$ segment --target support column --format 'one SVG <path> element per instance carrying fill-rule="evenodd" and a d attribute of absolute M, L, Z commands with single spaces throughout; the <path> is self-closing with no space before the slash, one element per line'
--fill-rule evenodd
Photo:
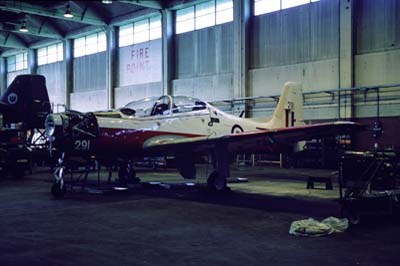
<path fill-rule="evenodd" d="M 169 94 L 169 95 L 173 94 L 172 86 L 173 68 L 172 66 L 175 65 L 173 61 L 174 60 L 173 53 L 173 37 L 174 31 L 172 14 L 172 10 L 162 10 L 162 76 L 163 90 L 163 94 Z"/>
<path fill-rule="evenodd" d="M 29 74 L 37 74 L 37 59 L 36 54 L 34 49 L 28 49 L 27 52 L 28 68 Z"/>
<path fill-rule="evenodd" d="M 7 76 L 6 63 L 6 59 L 4 57 L 0 57 L 0 92 L 2 95 L 5 91 L 7 86 L 6 80 L 7 82 Z"/>
<path fill-rule="evenodd" d="M 233 21 L 234 41 L 233 80 L 234 97 L 238 98 L 247 96 L 248 89 L 247 78 L 249 53 L 248 50 L 248 36 L 249 32 L 250 10 L 250 0 L 233 0 L 234 8 L 234 17 Z"/>
<path fill-rule="evenodd" d="M 107 28 L 106 32 L 107 44 L 107 58 L 106 63 L 107 61 L 106 74 L 106 85 L 108 104 L 108 109 L 115 108 L 114 93 L 116 82 L 116 72 L 117 74 L 116 68 L 117 64 L 116 63 L 116 57 L 117 59 L 116 53 L 118 44 L 116 43 L 118 42 L 116 37 L 118 32 L 117 28 L 112 26 Z"/>
<path fill-rule="evenodd" d="M 353 18 L 353 0 L 340 0 L 339 5 L 339 76 L 339 88 L 349 88 L 354 87 L 354 48 L 353 37 L 354 33 Z M 342 92 L 339 98 L 339 118 L 351 118 L 353 115 L 352 104 L 353 106 L 352 96 L 350 92 Z"/>
<path fill-rule="evenodd" d="M 72 40 L 70 39 L 65 39 L 63 43 L 64 47 L 63 48 L 64 53 L 65 71 L 65 103 L 66 109 L 69 109 L 71 105 L 70 102 L 70 95 L 73 91 L 73 51 Z"/>

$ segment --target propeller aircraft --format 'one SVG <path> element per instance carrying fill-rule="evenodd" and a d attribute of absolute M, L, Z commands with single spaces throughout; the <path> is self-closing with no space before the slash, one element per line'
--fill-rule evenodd
<path fill-rule="evenodd" d="M 119 165 L 119 176 L 121 180 L 136 179 L 132 162 L 147 157 L 174 156 L 179 173 L 185 178 L 190 179 L 196 178 L 195 158 L 200 155 L 210 155 L 215 170 L 207 177 L 207 185 L 211 190 L 220 191 L 225 190 L 229 174 L 230 154 L 239 153 L 272 152 L 277 153 L 293 149 L 293 144 L 299 141 L 330 136 L 349 134 L 361 128 L 360 124 L 347 121 L 342 121 L 305 125 L 303 119 L 303 97 L 300 84 L 288 81 L 284 86 L 276 108 L 271 119 L 265 122 L 260 122 L 247 118 L 237 117 L 222 111 L 208 103 L 192 97 L 166 95 L 132 102 L 119 109 L 104 111 L 83 113 L 69 110 L 63 113 L 48 114 L 45 124 L 46 133 L 49 139 L 51 148 L 59 151 L 61 155 L 55 174 L 55 181 L 51 191 L 55 197 L 62 197 L 65 192 L 64 178 L 66 165 L 65 161 L 72 156 L 94 158 L 102 165 Z"/>

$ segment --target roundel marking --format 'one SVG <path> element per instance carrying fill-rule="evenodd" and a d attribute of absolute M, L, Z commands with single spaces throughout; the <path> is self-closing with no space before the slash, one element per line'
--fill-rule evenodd
<path fill-rule="evenodd" d="M 18 101 L 18 95 L 15 93 L 11 93 L 9 94 L 7 99 L 10 104 L 16 104 Z"/>
<path fill-rule="evenodd" d="M 231 133 L 234 134 L 245 132 L 244 131 L 242 127 L 238 125 L 234 125 L 231 130 Z"/>

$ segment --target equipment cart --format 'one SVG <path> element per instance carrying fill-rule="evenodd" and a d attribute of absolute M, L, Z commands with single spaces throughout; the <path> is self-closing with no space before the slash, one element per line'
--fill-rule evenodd
<path fill-rule="evenodd" d="M 362 152 L 346 151 L 343 155 L 340 163 L 339 186 L 342 216 L 348 217 L 351 223 L 356 224 L 360 222 L 361 216 L 366 215 L 372 215 L 387 214 L 391 215 L 399 213 L 400 201 L 400 151 L 372 151 Z"/>
<path fill-rule="evenodd" d="M 25 139 L 25 132 L 21 130 L 17 129 L 5 128 L 0 128 L 0 171 L 3 175 L 10 174 L 16 178 L 20 178 L 24 176 L 26 170 L 30 170 L 31 158 L 31 152 L 27 146 Z"/>

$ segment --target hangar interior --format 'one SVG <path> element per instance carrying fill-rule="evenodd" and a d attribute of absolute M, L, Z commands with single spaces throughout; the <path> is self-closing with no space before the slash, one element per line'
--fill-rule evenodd
<path fill-rule="evenodd" d="M 275 107 L 276 97 L 286 81 L 301 82 L 304 90 L 305 120 L 309 122 L 344 119 L 358 121 L 372 127 L 378 121 L 383 134 L 375 139 L 371 131 L 362 134 L 356 141 L 357 148 L 370 149 L 376 144 L 381 148 L 398 148 L 400 144 L 396 134 L 400 111 L 399 104 L 400 20 L 400 6 L 397 0 L 298 0 L 294 1 L 234 0 L 192 1 L 188 0 L 170 1 L 1 1 L 0 6 L 0 86 L 2 93 L 17 75 L 29 73 L 45 75 L 53 109 L 60 112 L 65 107 L 80 111 L 99 110 L 120 107 L 133 100 L 166 94 L 192 96 L 209 101 L 232 101 L 225 107 L 235 114 L 245 110 L 247 117 L 268 117 Z M 72 17 L 64 16 L 67 11 L 72 13 Z M 21 31 L 21 27 L 27 28 L 26 32 Z M 246 102 L 239 99 L 250 98 Z"/>
<path fill-rule="evenodd" d="M 0 4 L 0 90 L 2 95 L 19 75 L 32 74 L 41 81 L 44 75 L 53 111 L 69 113 L 51 121 L 55 133 L 55 123 L 61 121 L 60 132 L 65 133 L 64 117 L 72 129 L 100 129 L 92 126 L 105 117 L 90 111 L 119 108 L 132 101 L 165 94 L 190 96 L 204 100 L 231 114 L 262 120 L 274 113 L 283 86 L 288 80 L 302 84 L 305 122 L 312 124 L 343 119 L 344 123 L 327 123 L 322 125 L 368 125 L 368 129 L 355 135 L 350 148 L 366 152 L 343 153 L 338 169 L 280 168 L 269 164 L 255 167 L 232 163 L 228 149 L 208 135 L 204 141 L 220 161 L 208 158 L 197 165 L 186 153 L 178 154 L 193 178 L 192 166 L 197 168 L 199 180 L 182 183 L 182 172 L 168 167 L 149 168 L 144 162 L 133 162 L 140 175 L 127 180 L 132 161 L 113 161 L 114 165 L 101 165 L 95 156 L 89 157 L 90 139 L 78 139 L 78 153 L 88 152 L 70 165 L 64 164 L 64 152 L 60 157 L 53 156 L 52 135 L 45 136 L 48 142 L 34 150 L 11 139 L 27 138 L 27 129 L 22 137 L 18 128 L 7 125 L 0 130 L 0 265 L 294 265 L 397 265 L 400 242 L 398 225 L 400 210 L 400 139 L 397 135 L 400 117 L 400 0 L 180 0 L 16 1 L 2 0 Z M 339 233 L 329 230 L 330 238 L 300 238 L 287 234 L 293 222 L 312 217 L 321 219 L 330 216 L 347 218 L 347 231 Z M 269 129 L 261 128 L 264 143 L 273 147 Z M 6 166 L 18 177 L 30 171 L 24 179 L 8 178 Z M 217 191 L 218 181 L 213 174 L 222 175 L 222 185 Z M 228 137 L 246 136 L 248 132 L 234 135 L 233 127 Z M 74 148 L 76 141 L 71 135 L 68 143 Z M 309 154 L 300 153 L 301 157 L 312 159 Z M 36 86 L 36 94 L 45 86 Z M 0 100 L 0 112 L 6 110 Z M 133 147 L 121 142 L 126 150 Z M 18 102 L 14 96 L 8 102 Z M 30 152 L 21 155 L 22 148 Z"/>

